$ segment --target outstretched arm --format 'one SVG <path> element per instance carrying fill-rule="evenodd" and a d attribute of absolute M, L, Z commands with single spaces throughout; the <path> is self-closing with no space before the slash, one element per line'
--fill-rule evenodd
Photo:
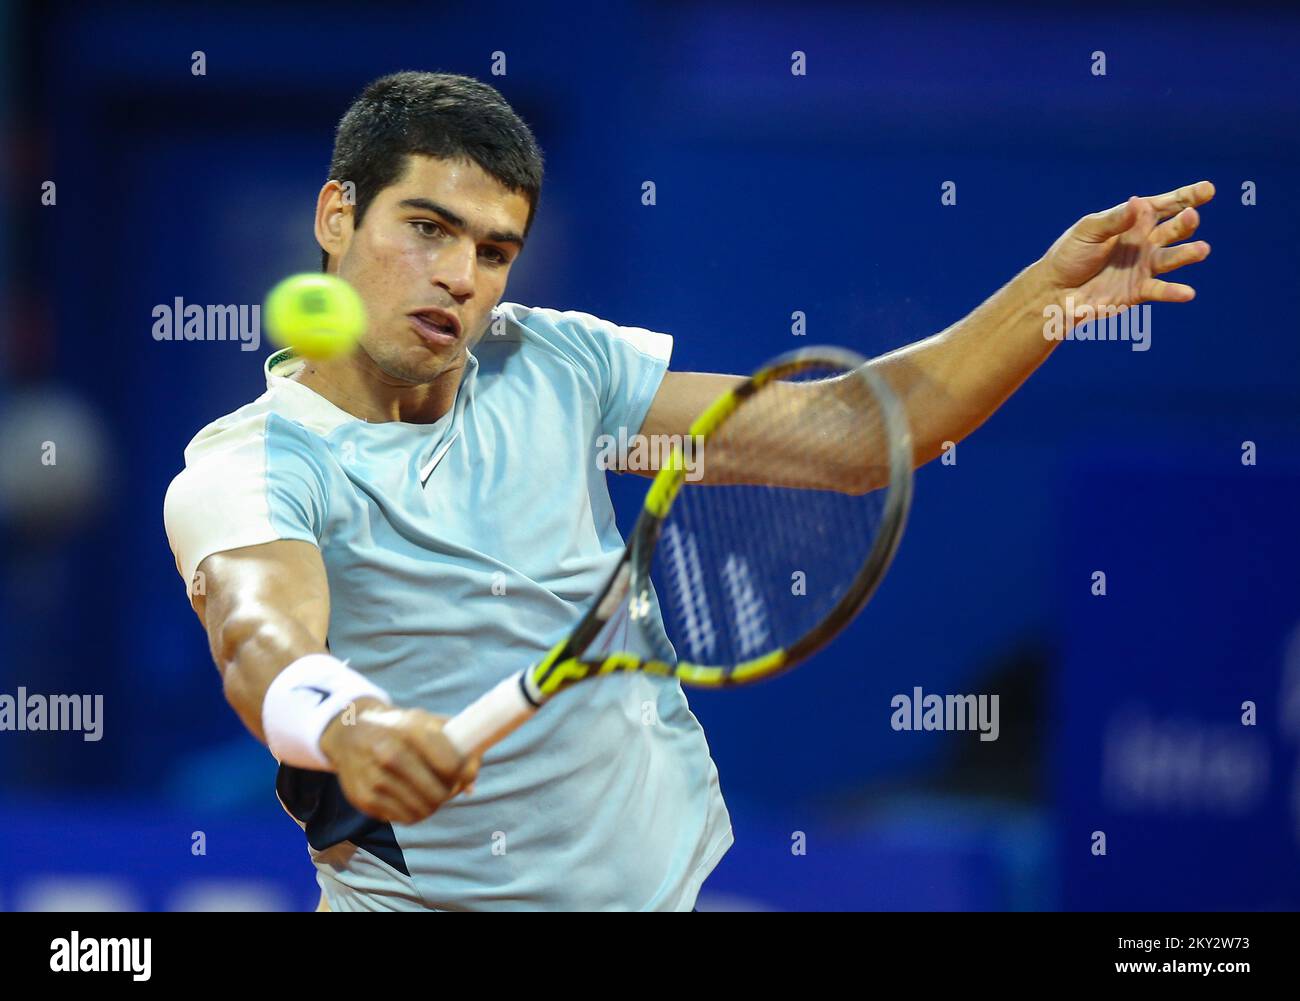
<path fill-rule="evenodd" d="M 1129 198 L 1124 204 L 1080 218 L 1045 253 L 966 317 L 939 333 L 874 359 L 870 364 L 885 377 L 904 404 L 912 432 L 915 461 L 919 465 L 939 455 L 946 441 L 957 442 L 977 428 L 1041 365 L 1059 341 L 1044 335 L 1052 315 L 1062 318 L 1056 330 L 1063 333 L 1104 310 L 1122 311 L 1145 302 L 1188 302 L 1195 296 L 1191 286 L 1163 281 L 1158 276 L 1206 258 L 1211 248 L 1203 241 L 1183 243 L 1200 225 L 1196 208 L 1214 197 L 1214 185 L 1204 180 L 1160 195 Z M 683 435 L 696 415 L 723 390 L 739 380 L 739 376 L 672 372 L 666 375 L 642 427 L 642 435 Z M 781 475 L 788 478 L 791 468 L 783 460 Z M 819 478 L 810 470 L 810 482 Z"/>

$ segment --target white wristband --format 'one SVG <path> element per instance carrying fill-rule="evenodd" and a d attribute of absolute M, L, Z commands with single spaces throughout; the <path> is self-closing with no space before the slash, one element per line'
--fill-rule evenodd
<path fill-rule="evenodd" d="M 363 697 L 374 698 L 391 705 L 391 700 L 383 690 L 333 656 L 323 653 L 314 653 L 302 657 L 285 667 L 273 680 L 266 693 L 262 709 L 262 725 L 269 750 L 281 763 L 307 769 L 331 772 L 335 769 L 319 747 L 320 738 L 331 721 L 350 704 Z"/>

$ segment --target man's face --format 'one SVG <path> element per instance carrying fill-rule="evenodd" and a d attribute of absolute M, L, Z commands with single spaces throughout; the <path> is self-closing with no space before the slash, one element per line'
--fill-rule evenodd
<path fill-rule="evenodd" d="M 411 155 L 403 178 L 379 192 L 369 206 L 360 228 L 344 227 L 346 246 L 339 258 L 339 275 L 356 287 L 367 308 L 369 324 L 360 346 L 383 373 L 399 381 L 421 386 L 465 365 L 468 351 L 481 339 L 504 292 L 511 265 L 519 252 L 530 205 L 524 194 L 512 193 L 473 162 Z M 440 330 L 454 319 L 458 329 Z"/>

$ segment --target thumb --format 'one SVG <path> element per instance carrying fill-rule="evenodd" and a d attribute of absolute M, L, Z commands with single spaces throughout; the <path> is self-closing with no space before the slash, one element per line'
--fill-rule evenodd
<path fill-rule="evenodd" d="M 481 756 L 472 756 L 462 767 L 457 783 L 452 792 L 452 797 L 462 792 L 467 796 L 472 796 L 481 763 Z"/>
<path fill-rule="evenodd" d="M 1075 235 L 1078 239 L 1088 243 L 1100 243 L 1126 232 L 1133 224 L 1140 199 L 1136 196 L 1131 196 L 1126 201 L 1110 209 L 1084 216 L 1075 226 Z"/>

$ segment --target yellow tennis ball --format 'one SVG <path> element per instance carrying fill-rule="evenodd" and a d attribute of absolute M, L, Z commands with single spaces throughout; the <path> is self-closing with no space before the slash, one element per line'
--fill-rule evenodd
<path fill-rule="evenodd" d="M 288 277 L 275 286 L 267 296 L 263 311 L 263 318 L 272 342 L 281 347 L 290 347 L 300 356 L 314 360 L 324 360 L 340 356 L 352 350 L 367 325 L 364 303 L 353 287 L 337 276 L 321 273 L 306 273 Z"/>

